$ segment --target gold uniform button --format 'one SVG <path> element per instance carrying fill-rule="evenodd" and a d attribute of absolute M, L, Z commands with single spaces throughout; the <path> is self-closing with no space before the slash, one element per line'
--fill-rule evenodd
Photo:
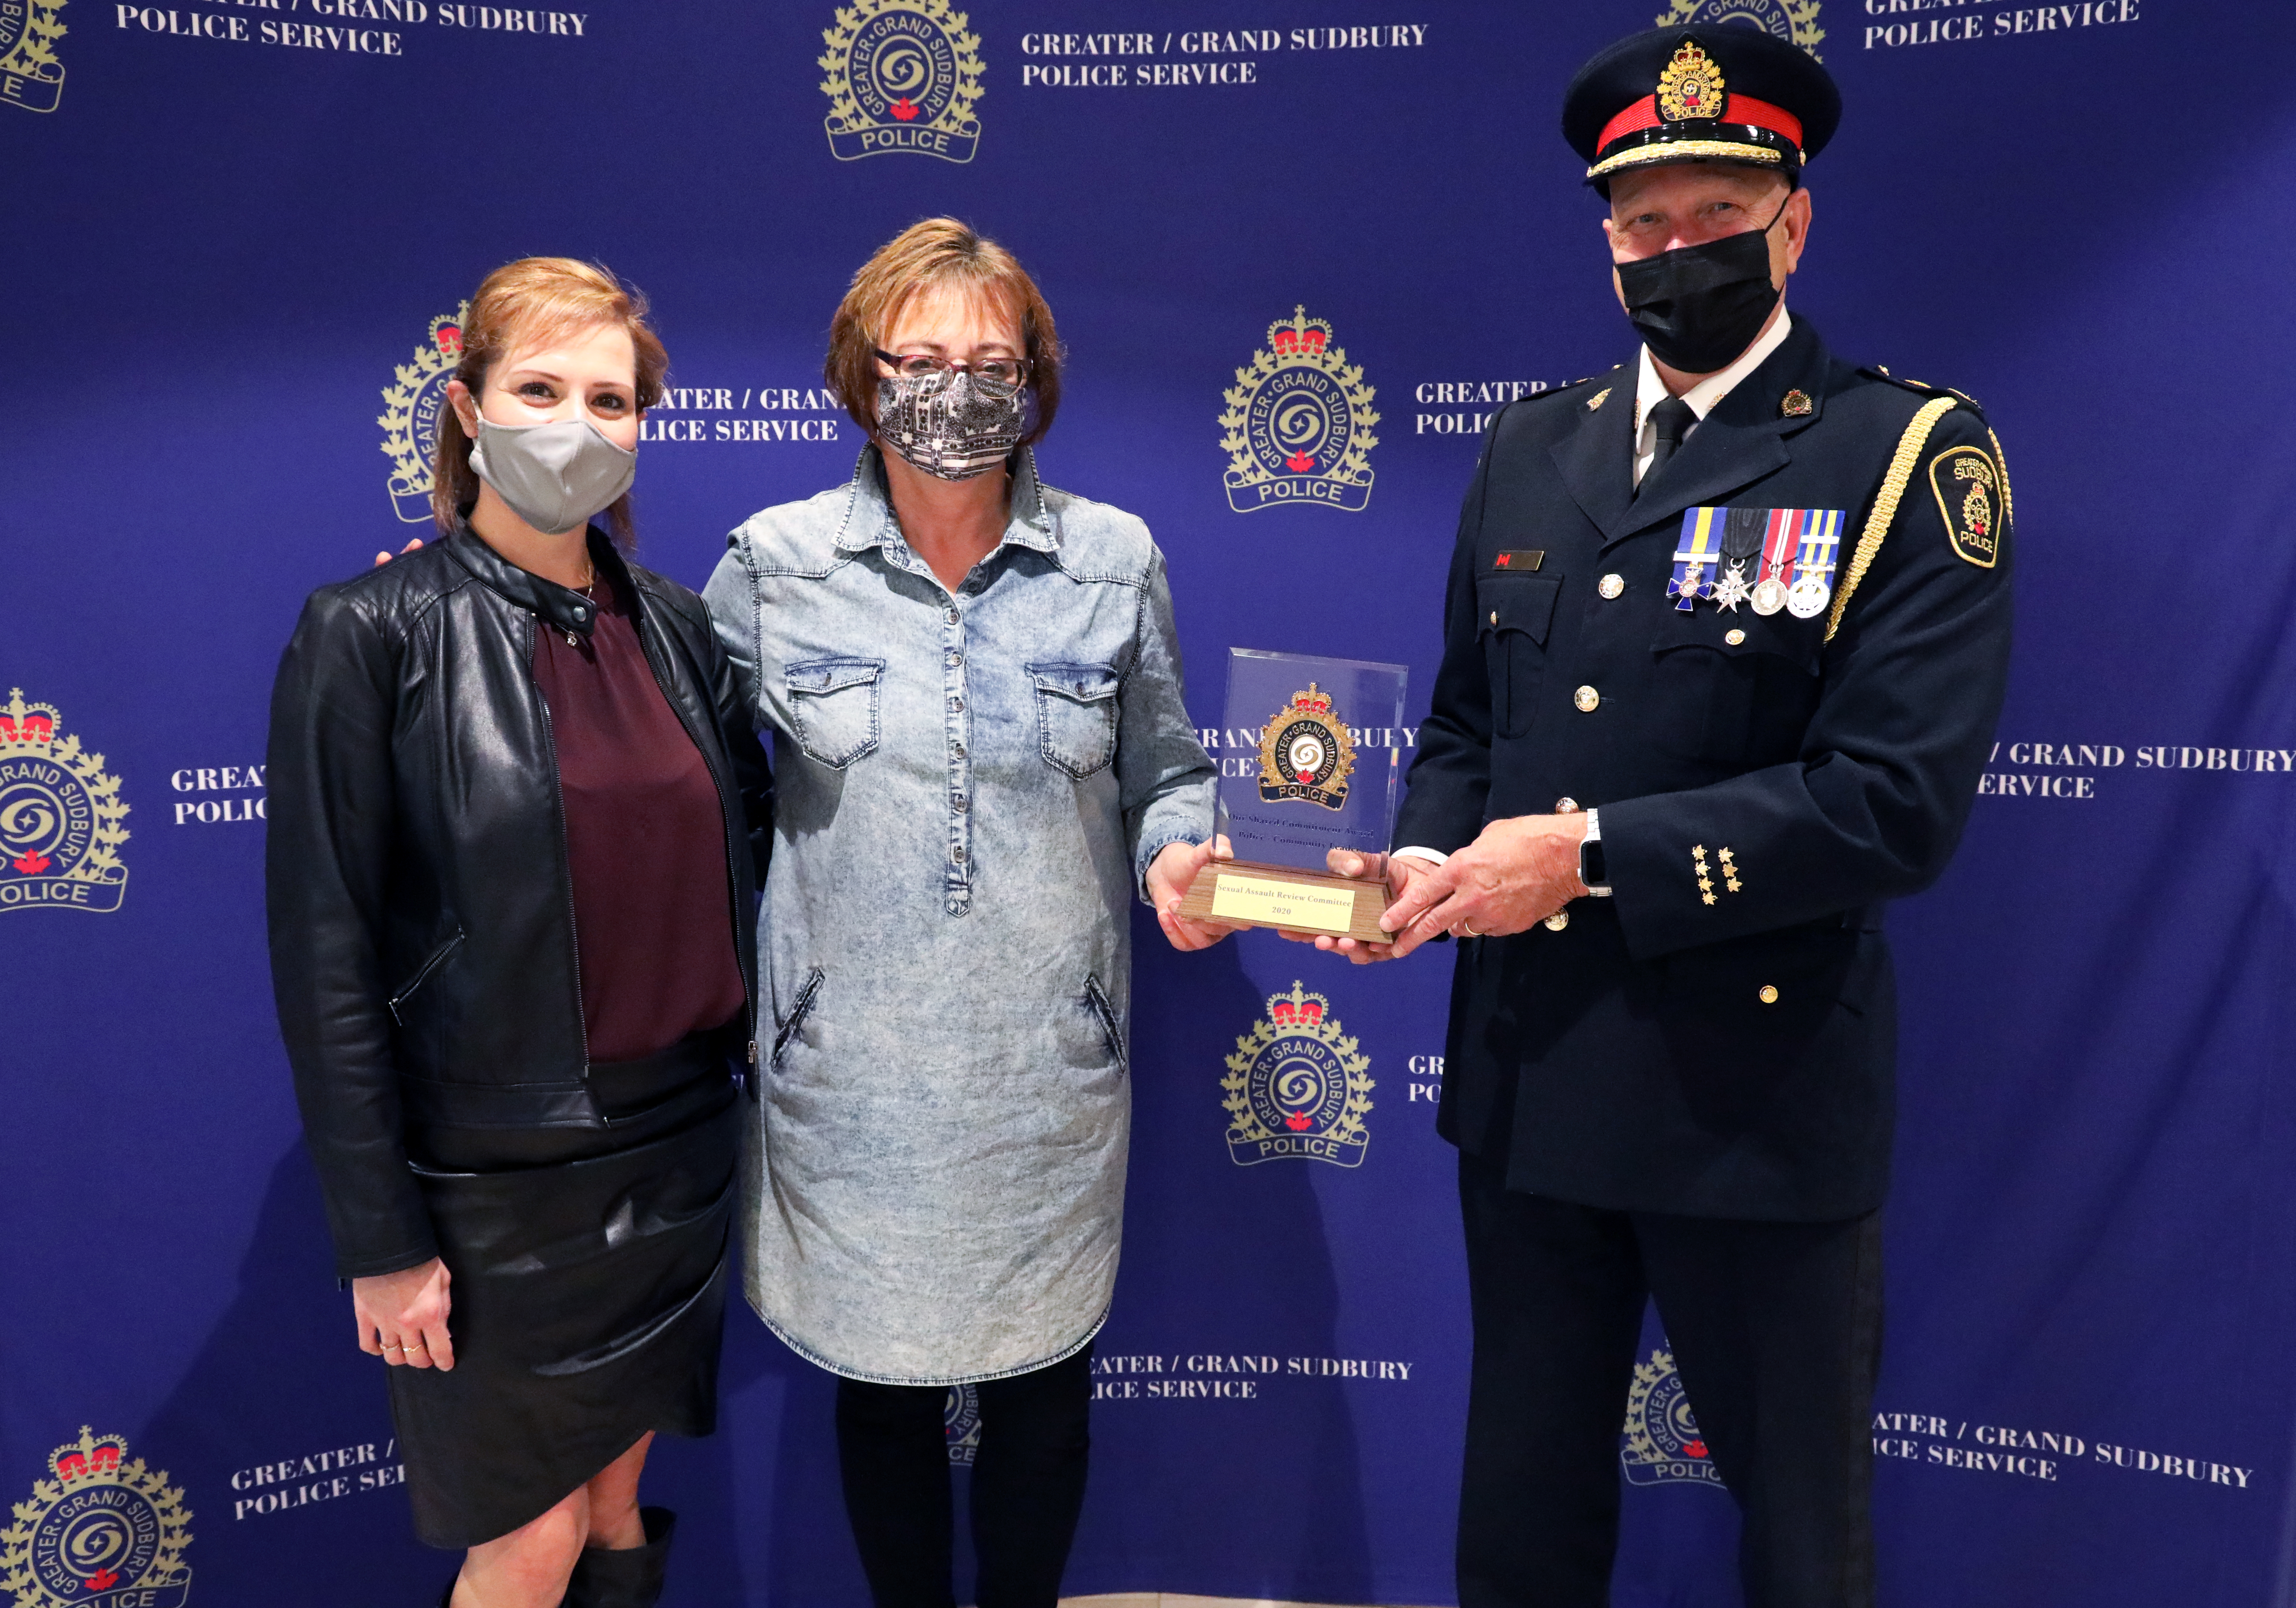
<path fill-rule="evenodd" d="M 1779 991 L 1775 986 L 1765 984 L 1758 991 L 1758 998 L 1765 1005 L 1775 1005 L 1779 999 Z"/>
<path fill-rule="evenodd" d="M 1494 627 L 1497 626 L 1499 618 L 1496 611 L 1492 611 L 1488 615 L 1489 623 Z"/>
<path fill-rule="evenodd" d="M 1579 807 L 1575 799 L 1566 796 L 1558 800 L 1554 807 L 1554 814 L 1566 815 L 1578 812 Z"/>
<path fill-rule="evenodd" d="M 1733 628 L 1726 634 L 1725 641 L 1727 645 L 1734 646 L 1741 645 L 1745 642 L 1746 633 L 1742 629 Z"/>
<path fill-rule="evenodd" d="M 1597 708 L 1601 701 L 1599 692 L 1590 685 L 1582 685 L 1577 689 L 1574 694 L 1574 703 L 1577 709 L 1583 712 L 1591 712 Z"/>
<path fill-rule="evenodd" d="M 1616 573 L 1603 575 L 1599 583 L 1598 589 L 1601 596 L 1607 600 L 1615 599 L 1621 595 L 1625 588 L 1623 577 Z"/>
<path fill-rule="evenodd" d="M 1547 930 L 1559 932 L 1568 926 L 1570 920 L 1568 909 L 1560 911 L 1545 919 L 1543 923 Z"/>

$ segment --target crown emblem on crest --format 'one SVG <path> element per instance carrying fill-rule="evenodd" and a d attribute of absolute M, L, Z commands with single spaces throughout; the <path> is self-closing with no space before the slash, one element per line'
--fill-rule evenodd
<path fill-rule="evenodd" d="M 1322 354 L 1332 333 L 1330 324 L 1321 319 L 1309 320 L 1305 316 L 1304 307 L 1299 307 L 1292 320 L 1275 323 L 1268 327 L 1267 340 L 1278 357 L 1303 355 L 1312 357 Z"/>
<path fill-rule="evenodd" d="M 1349 365 L 1344 350 L 1332 345 L 1332 325 L 1296 306 L 1292 317 L 1268 325 L 1266 348 L 1255 353 L 1250 366 L 1235 370 L 1236 384 L 1222 393 L 1226 406 L 1218 419 L 1231 464 L 1224 479 L 1232 509 L 1240 513 L 1283 504 L 1318 505 L 1358 512 L 1366 505 L 1373 477 L 1367 453 L 1380 443 L 1371 428 L 1381 421 L 1361 365 Z"/>
<path fill-rule="evenodd" d="M 1685 40 L 1659 77 L 1655 94 L 1662 116 L 1669 121 L 1718 119 L 1724 111 L 1726 86 L 1719 68 L 1694 40 Z"/>
<path fill-rule="evenodd" d="M 1329 1000 L 1296 980 L 1290 991 L 1268 996 L 1266 1014 L 1250 1035 L 1239 1037 L 1221 1083 L 1230 1122 L 1226 1137 L 1234 1161 L 1242 1166 L 1280 1158 L 1319 1160 L 1350 1168 L 1361 1165 L 1367 1144 L 1365 1119 L 1373 1106 L 1369 1059 L 1331 1013 Z"/>
<path fill-rule="evenodd" d="M 36 751 L 40 757 L 47 757 L 60 716 L 54 706 L 45 703 L 26 703 L 20 688 L 12 689 L 9 704 L 0 708 L 0 752 L 13 754 Z"/>
<path fill-rule="evenodd" d="M 125 1438 L 115 1434 L 95 1437 L 87 1426 L 83 1426 L 78 1440 L 59 1447 L 49 1456 L 48 1465 L 66 1490 L 92 1475 L 117 1474 L 128 1445 Z"/>
<path fill-rule="evenodd" d="M 1280 1028 L 1319 1025 L 1330 1004 L 1324 995 L 1305 993 L 1302 984 L 1296 982 L 1291 996 L 1277 995 L 1270 997 L 1268 1004 L 1270 1020 Z"/>
<path fill-rule="evenodd" d="M 439 353 L 447 357 L 459 360 L 463 348 L 462 330 L 458 322 L 452 317 L 442 316 L 431 321 L 430 339 Z"/>
<path fill-rule="evenodd" d="M 1669 0 L 1669 10 L 1652 20 L 1660 27 L 1693 25 L 1702 23 L 1751 24 L 1806 51 L 1814 59 L 1821 59 L 1816 47 L 1827 35 L 1816 22 L 1822 0 Z"/>
<path fill-rule="evenodd" d="M 1308 690 L 1294 694 L 1290 704 L 1291 709 L 1318 714 L 1329 714 L 1333 706 L 1330 696 L 1318 691 L 1316 684 L 1312 681 Z"/>

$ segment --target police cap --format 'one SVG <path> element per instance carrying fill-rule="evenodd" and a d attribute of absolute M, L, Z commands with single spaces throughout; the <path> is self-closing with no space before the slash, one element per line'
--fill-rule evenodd
<path fill-rule="evenodd" d="M 1606 194 L 1611 176 L 1637 168 L 1697 160 L 1741 163 L 1777 170 L 1796 183 L 1803 163 L 1824 146 L 1839 125 L 1841 96 L 1829 72 L 1806 50 L 1749 26 L 1664 26 L 1628 37 L 1603 49 L 1581 68 L 1566 92 L 1562 127 L 1567 142 L 1588 162 L 1587 182 Z"/>

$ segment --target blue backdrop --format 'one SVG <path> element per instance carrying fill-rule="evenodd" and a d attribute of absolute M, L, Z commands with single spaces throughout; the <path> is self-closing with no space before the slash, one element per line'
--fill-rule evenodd
<path fill-rule="evenodd" d="M 8 0 L 0 5 L 0 253 L 8 368 L 0 707 L 0 1577 L 17 1604 L 365 1608 L 428 1602 L 450 1565 L 412 1541 L 377 1365 L 353 1350 L 269 1008 L 259 895 L 264 715 L 275 660 L 303 595 L 419 530 L 420 455 L 458 304 L 489 267 L 529 252 L 598 258 L 652 293 L 678 390 L 648 422 L 638 488 L 644 559 L 697 586 L 743 515 L 844 480 L 860 443 L 818 381 L 826 320 L 853 267 L 914 217 L 954 211 L 1011 244 L 1041 279 L 1075 360 L 1046 477 L 1145 516 L 1168 554 L 1200 723 L 1219 736 L 1225 650 L 1237 644 L 1409 663 L 1416 721 L 1433 673 L 1441 576 L 1480 422 L 1500 399 L 1602 369 L 1633 351 L 1556 107 L 1574 66 L 1668 0 L 985 4 L 583 4 L 586 12 L 406 0 Z M 1887 1604 L 2255 1605 L 2290 1595 L 2291 939 L 2295 462 L 2274 399 L 2296 247 L 2295 12 L 2277 0 L 1671 0 L 1671 21 L 1734 15 L 1815 47 L 1845 90 L 1842 134 L 1812 171 L 1816 225 L 1790 302 L 1847 356 L 1973 392 L 2001 432 L 2021 514 L 2017 669 L 1966 842 L 1943 885 L 1894 911 L 1906 1027 L 1876 1491 Z M 1069 1585 L 1361 1603 L 1447 1603 L 1467 1333 L 1449 1151 L 1432 1134 L 1448 955 L 1359 973 L 1257 933 L 1205 956 L 1175 957 L 1142 928 L 1128 1253 L 1101 1355 L 1094 1480 Z M 657 1452 L 652 1489 L 685 1514 L 673 1605 L 864 1603 L 832 1475 L 829 1381 L 732 1314 L 722 1432 Z M 1733 1525 L 1659 1358 L 1637 1393 L 1620 1604 L 1730 1604 Z M 1239 1166 L 1226 1087 L 1271 1039 L 1338 1026 L 1371 1087 L 1352 1166 L 1293 1157 Z M 1227 416 L 1285 364 L 1270 326 L 1319 322 L 1357 457 L 1297 496 L 1236 492 L 1287 478 Z M 102 1497 L 130 1518 L 108 1583 L 52 1545 Z"/>

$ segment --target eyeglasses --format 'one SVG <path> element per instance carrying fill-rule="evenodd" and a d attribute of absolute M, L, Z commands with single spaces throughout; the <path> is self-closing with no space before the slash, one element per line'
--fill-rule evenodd
<path fill-rule="evenodd" d="M 875 356 L 902 377 L 919 378 L 969 371 L 981 385 L 991 390 L 1012 390 L 1026 383 L 1034 367 L 1032 361 L 1025 358 L 994 357 L 970 361 L 955 361 L 926 353 L 898 355 L 873 348 Z"/>

